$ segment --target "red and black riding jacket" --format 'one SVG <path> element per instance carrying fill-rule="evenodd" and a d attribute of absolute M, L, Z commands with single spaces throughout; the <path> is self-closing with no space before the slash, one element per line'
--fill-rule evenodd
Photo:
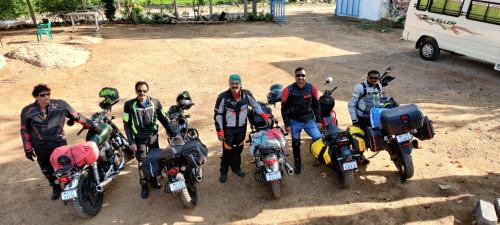
<path fill-rule="evenodd" d="M 63 128 L 67 117 L 83 125 L 87 128 L 91 127 L 89 120 L 71 108 L 71 107 L 65 100 L 57 100 L 51 99 L 47 107 L 46 116 L 42 111 L 38 103 L 33 103 L 23 108 L 21 114 L 21 134 L 24 150 L 29 151 L 34 146 L 39 146 L 60 141 L 65 140 L 64 132 Z"/>
<path fill-rule="evenodd" d="M 282 96 L 282 106 L 281 110 L 283 119 L 286 127 L 290 126 L 290 120 L 292 119 L 297 121 L 304 122 L 315 119 L 314 120 L 320 124 L 321 120 L 319 97 L 318 90 L 315 85 L 310 83 L 306 83 L 302 89 L 295 83 L 290 85 L 283 89 Z"/>

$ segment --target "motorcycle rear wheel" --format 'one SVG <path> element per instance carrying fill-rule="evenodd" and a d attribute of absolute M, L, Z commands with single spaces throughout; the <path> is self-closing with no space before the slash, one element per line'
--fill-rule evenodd
<path fill-rule="evenodd" d="M 281 180 L 275 180 L 271 182 L 271 186 L 273 195 L 275 199 L 279 199 L 281 196 Z"/>
<path fill-rule="evenodd" d="M 75 214 L 83 218 L 88 218 L 97 215 L 100 211 L 102 207 L 103 201 L 103 193 L 96 190 L 97 183 L 94 177 L 87 172 L 83 172 L 79 179 L 78 187 L 77 188 L 78 198 L 73 201 L 72 205 L 74 210 L 73 211 Z"/>
<path fill-rule="evenodd" d="M 184 207 L 189 208 L 193 208 L 196 206 L 197 202 L 197 195 L 196 186 L 193 185 L 195 184 L 189 184 L 187 181 L 186 183 L 187 187 L 183 189 L 182 190 L 180 193 L 180 197 Z"/>
<path fill-rule="evenodd" d="M 342 170 L 341 174 L 340 172 L 339 175 L 339 179 L 341 186 L 342 189 L 347 189 L 351 188 L 354 178 L 354 170 Z"/>

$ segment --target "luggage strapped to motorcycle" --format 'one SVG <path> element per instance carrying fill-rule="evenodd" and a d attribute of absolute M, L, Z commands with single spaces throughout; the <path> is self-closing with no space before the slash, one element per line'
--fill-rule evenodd
<path fill-rule="evenodd" d="M 328 148 L 329 147 L 325 145 L 321 150 L 318 156 L 318 161 L 324 163 L 322 164 L 326 164 L 326 162 L 324 160 L 323 156 Z"/>

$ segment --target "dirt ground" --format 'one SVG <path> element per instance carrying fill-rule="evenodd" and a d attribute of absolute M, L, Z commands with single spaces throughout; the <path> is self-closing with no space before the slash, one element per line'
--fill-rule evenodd
<path fill-rule="evenodd" d="M 238 23 L 222 25 L 145 26 L 105 25 L 101 32 L 103 40 L 100 44 L 82 46 L 92 52 L 86 65 L 67 69 L 44 69 L 16 60 L 8 60 L 7 66 L 0 70 L 0 95 L 4 98 L 0 112 L 0 206 L 1 224 L 300 224 L 471 224 L 473 207 L 478 199 L 492 200 L 500 195 L 500 108 L 500 75 L 491 65 L 443 52 L 437 62 L 422 61 L 412 43 L 400 40 L 401 29 L 386 33 L 359 30 L 352 22 L 333 17 L 329 7 L 288 10 L 287 24 L 283 26 L 272 23 Z M 383 70 L 388 66 L 393 66 L 393 75 L 398 78 L 385 90 L 402 103 L 416 103 L 435 122 L 436 136 L 433 140 L 422 142 L 423 147 L 413 151 L 415 175 L 409 182 L 402 183 L 386 152 L 379 153 L 367 168 L 357 171 L 352 189 L 342 191 L 336 183 L 333 172 L 324 167 L 313 167 L 308 147 L 310 140 L 304 137 L 303 149 L 303 173 L 297 176 L 285 176 L 282 199 L 273 200 L 270 188 L 253 180 L 251 159 L 245 149 L 242 165 L 248 176 L 240 178 L 231 173 L 227 183 L 221 185 L 218 180 L 221 149 L 214 132 L 213 109 L 217 94 L 227 88 L 228 74 L 236 72 L 242 74 L 244 88 L 250 89 L 257 98 L 263 100 L 272 83 L 290 84 L 294 79 L 291 72 L 300 65 L 308 70 L 308 80 L 322 87 L 325 76 L 331 75 L 339 88 L 335 93 L 337 100 L 336 108 L 341 126 L 345 128 L 351 122 L 346 107 L 353 87 L 371 69 Z M 150 95 L 159 98 L 165 107 L 173 103 L 177 94 L 184 90 L 190 91 L 196 104 L 190 112 L 192 125 L 200 130 L 201 139 L 209 148 L 209 161 L 204 166 L 205 179 L 199 186 L 199 203 L 193 210 L 184 209 L 179 199 L 154 189 L 147 200 L 140 199 L 136 161 L 131 161 L 124 172 L 105 193 L 105 203 L 100 214 L 87 220 L 76 217 L 59 201 L 49 200 L 51 189 L 36 164 L 24 158 L 19 135 L 19 115 L 22 107 L 32 102 L 31 92 L 34 85 L 46 82 L 52 89 L 52 98 L 64 98 L 76 109 L 87 116 L 98 109 L 98 90 L 106 85 L 119 88 L 122 102 L 111 113 L 121 119 L 122 103 L 135 96 L 133 86 L 138 79 L 150 82 Z M 4 47 L 0 49 L 2 54 L 37 39 L 32 30 L 1 32 Z M 55 28 L 54 42 L 65 41 L 71 36 L 70 28 Z M 66 127 L 69 143 L 78 143 L 84 138 L 76 135 L 79 127 Z M 92 34 L 89 27 L 80 30 L 76 35 Z M 166 146 L 165 131 L 161 130 L 160 144 Z M 450 190 L 440 191 L 438 184 L 450 185 Z M 274 111 L 281 118 L 278 105 Z M 287 151 L 292 152 L 288 143 Z"/>

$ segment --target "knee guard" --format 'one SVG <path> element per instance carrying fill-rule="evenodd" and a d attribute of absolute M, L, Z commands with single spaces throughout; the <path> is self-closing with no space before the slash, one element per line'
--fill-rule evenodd
<path fill-rule="evenodd" d="M 292 139 L 292 147 L 294 159 L 296 161 L 300 161 L 300 154 L 301 140 L 299 139 Z"/>

